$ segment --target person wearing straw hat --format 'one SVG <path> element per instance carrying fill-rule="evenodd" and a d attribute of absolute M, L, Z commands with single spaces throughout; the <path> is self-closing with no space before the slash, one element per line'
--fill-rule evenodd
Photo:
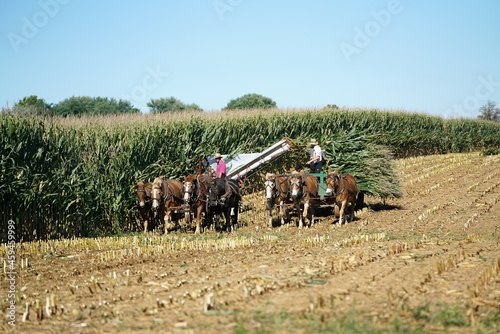
<path fill-rule="evenodd" d="M 315 138 L 310 140 L 309 145 L 312 148 L 310 152 L 310 159 L 307 163 L 310 167 L 310 172 L 313 173 L 320 173 L 322 169 L 323 159 L 323 153 L 321 148 Z"/>
<path fill-rule="evenodd" d="M 227 170 L 226 164 L 225 163 L 222 158 L 222 156 L 220 153 L 216 153 L 214 157 L 217 164 L 216 167 L 216 178 L 225 178 Z"/>

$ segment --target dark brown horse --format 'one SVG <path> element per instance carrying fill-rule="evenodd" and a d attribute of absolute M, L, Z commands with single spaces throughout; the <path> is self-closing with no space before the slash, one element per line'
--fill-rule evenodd
<path fill-rule="evenodd" d="M 232 231 L 238 227 L 239 203 L 241 198 L 240 195 L 238 182 L 234 180 L 225 180 L 221 178 L 215 178 L 208 186 L 208 196 L 206 217 L 210 222 L 215 221 L 215 230 L 225 230 L 229 232 Z M 231 188 L 230 195 L 226 198 L 222 197 L 226 194 L 227 186 Z M 221 229 L 220 222 L 221 216 L 224 216 L 225 224 Z"/>
<path fill-rule="evenodd" d="M 161 177 L 157 177 L 152 184 L 152 209 L 157 212 L 158 216 L 164 220 L 165 234 L 174 229 L 179 219 L 183 217 L 182 210 L 183 201 L 182 184 L 180 181 L 171 179 L 164 179 Z"/>
<path fill-rule="evenodd" d="M 139 181 L 135 185 L 135 190 L 137 201 L 137 206 L 139 214 L 140 219 L 143 224 L 144 232 L 148 232 L 148 228 L 153 228 L 154 215 L 152 209 L 152 198 L 151 200 L 152 183 Z"/>
<path fill-rule="evenodd" d="M 183 186 L 184 196 L 184 203 L 188 205 L 190 209 L 188 215 L 189 222 L 191 213 L 194 213 L 196 221 L 196 227 L 195 234 L 199 234 L 201 231 L 201 223 L 202 217 L 206 212 L 206 206 L 208 191 L 208 184 L 212 181 L 212 177 L 205 174 L 199 175 L 191 175 L 184 178 Z"/>
<path fill-rule="evenodd" d="M 296 210 L 299 212 L 299 228 L 303 228 L 304 222 L 309 226 L 312 225 L 314 218 L 314 212 L 318 204 L 319 198 L 318 192 L 319 188 L 318 181 L 316 177 L 307 173 L 303 170 L 299 172 L 292 170 L 289 180 L 291 196 Z M 300 213 L 300 207 L 303 203 L 303 207 L 302 216 Z"/>
<path fill-rule="evenodd" d="M 277 175 L 273 173 L 267 173 L 265 176 L 265 192 L 267 204 L 267 208 L 269 212 L 269 227 L 272 227 L 272 214 L 273 206 L 279 205 L 279 214 L 281 221 L 281 225 L 285 225 L 285 217 L 288 221 L 288 214 L 287 205 L 292 203 L 290 195 L 290 186 L 288 180 L 288 176 L 284 175 Z"/>
<path fill-rule="evenodd" d="M 344 214 L 349 215 L 349 220 L 352 221 L 354 217 L 357 199 L 359 192 L 359 188 L 353 176 L 349 174 L 343 174 L 338 173 L 338 169 L 332 172 L 329 168 L 327 178 L 324 180 L 327 184 L 327 194 L 333 194 L 335 197 L 336 206 L 340 208 L 339 217 L 339 223 L 342 224 L 344 219 Z"/>

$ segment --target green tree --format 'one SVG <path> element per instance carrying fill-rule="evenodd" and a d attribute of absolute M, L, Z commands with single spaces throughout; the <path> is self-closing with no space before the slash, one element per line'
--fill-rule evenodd
<path fill-rule="evenodd" d="M 247 94 L 238 98 L 231 100 L 224 109 L 226 110 L 243 109 L 263 109 L 276 108 L 276 102 L 269 98 L 258 94 Z"/>
<path fill-rule="evenodd" d="M 479 119 L 497 122 L 500 122 L 500 109 L 496 107 L 496 102 L 489 100 L 486 104 L 481 107 L 480 106 L 479 112 L 481 113 L 478 117 Z"/>
<path fill-rule="evenodd" d="M 39 98 L 35 95 L 31 95 L 23 98 L 14 104 L 12 111 L 14 113 L 30 115 L 48 115 L 51 113 L 52 105 L 47 103 L 43 98 Z"/>
<path fill-rule="evenodd" d="M 130 101 L 121 100 L 117 100 L 113 98 L 80 96 L 73 96 L 62 101 L 53 107 L 53 114 L 62 116 L 77 115 L 103 115 L 114 114 L 135 113 L 139 113 L 139 110 L 131 105 Z"/>
<path fill-rule="evenodd" d="M 323 106 L 323 110 L 337 110 L 340 108 L 335 104 L 327 104 L 324 108 Z"/>
<path fill-rule="evenodd" d="M 170 112 L 179 111 L 203 111 L 198 105 L 194 104 L 186 104 L 179 100 L 174 97 L 168 97 L 170 98 L 165 98 L 151 99 L 147 104 L 147 105 L 152 113 Z"/>

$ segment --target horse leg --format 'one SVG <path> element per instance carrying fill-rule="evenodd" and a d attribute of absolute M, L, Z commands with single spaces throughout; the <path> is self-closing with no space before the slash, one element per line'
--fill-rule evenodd
<path fill-rule="evenodd" d="M 239 220 L 239 206 L 237 203 L 236 206 L 234 209 L 233 219 L 234 221 L 234 225 L 236 229 L 239 228 L 239 222 L 238 224 Z"/>
<path fill-rule="evenodd" d="M 230 218 L 230 222 L 232 231 L 235 231 L 238 227 L 238 206 L 236 205 L 237 206 L 232 206 L 229 211 Z"/>
<path fill-rule="evenodd" d="M 350 221 L 353 221 L 355 217 L 356 203 L 356 198 L 352 203 L 351 201 L 350 210 L 351 210 L 350 213 Z"/>
<path fill-rule="evenodd" d="M 214 228 L 216 232 L 220 231 L 220 224 L 221 212 L 220 214 L 219 210 L 216 210 L 214 217 Z"/>
<path fill-rule="evenodd" d="M 304 220 L 305 222 L 307 218 L 308 209 L 309 205 L 308 201 L 305 201 L 303 211 L 301 216 L 299 212 L 299 227 L 300 229 L 303 228 L 304 224 Z"/>
<path fill-rule="evenodd" d="M 172 219 L 170 210 L 167 210 L 164 217 L 165 227 L 165 234 L 168 234 L 169 231 L 172 230 Z"/>
<path fill-rule="evenodd" d="M 284 206 L 284 201 L 280 201 L 279 215 L 280 215 L 281 226 L 283 226 L 285 222 L 284 215 L 285 217 Z"/>
<path fill-rule="evenodd" d="M 196 225 L 195 234 L 200 234 L 201 232 L 201 226 L 202 210 L 202 206 L 198 206 L 196 212 Z"/>
<path fill-rule="evenodd" d="M 311 227 L 312 226 L 314 221 L 315 209 L 314 207 L 310 207 L 311 215 L 310 214 L 309 227 Z"/>
<path fill-rule="evenodd" d="M 227 232 L 231 232 L 232 230 L 231 212 L 231 208 L 229 206 L 225 211 L 224 213 L 225 223 L 226 226 L 225 227 Z"/>
<path fill-rule="evenodd" d="M 347 203 L 347 200 L 343 200 L 341 206 L 340 211 L 339 224 L 342 225 L 344 218 L 344 214 Z"/>
<path fill-rule="evenodd" d="M 198 216 L 195 221 L 196 225 L 195 232 L 195 234 L 199 234 L 201 233 L 200 220 L 201 220 L 199 216 Z"/>

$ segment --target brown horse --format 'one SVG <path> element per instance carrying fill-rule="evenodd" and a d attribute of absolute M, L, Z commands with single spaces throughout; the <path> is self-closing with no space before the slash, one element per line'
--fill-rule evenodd
<path fill-rule="evenodd" d="M 350 222 L 354 219 L 357 197 L 359 193 L 359 188 L 353 176 L 349 174 L 341 175 L 336 169 L 333 173 L 329 168 L 327 177 L 325 180 L 327 184 L 327 194 L 334 194 L 336 205 L 340 208 L 339 219 L 339 223 L 342 224 L 344 219 L 344 214 L 348 214 Z"/>
<path fill-rule="evenodd" d="M 163 217 L 165 229 L 165 234 L 174 229 L 177 222 L 182 216 L 181 212 L 183 203 L 182 184 L 180 181 L 171 179 L 164 179 L 161 177 L 157 177 L 152 184 L 152 209 L 157 212 L 160 218 Z"/>
<path fill-rule="evenodd" d="M 288 211 L 286 206 L 291 203 L 290 192 L 290 186 L 288 180 L 288 176 L 284 175 L 277 175 L 273 173 L 267 173 L 265 176 L 265 183 L 264 181 L 266 199 L 267 203 L 267 208 L 269 211 L 269 227 L 272 227 L 272 211 L 274 205 L 279 205 L 279 214 L 281 221 L 281 225 L 285 225 L 285 217 L 288 221 Z"/>
<path fill-rule="evenodd" d="M 153 227 L 153 221 L 154 215 L 152 209 L 152 202 L 151 198 L 152 184 L 149 182 L 144 182 L 140 181 L 135 184 L 135 190 L 137 201 L 137 206 L 140 218 L 143 223 L 144 228 L 144 232 L 148 232 L 148 227 L 151 228 Z M 148 226 L 149 221 L 152 223 Z"/>
<path fill-rule="evenodd" d="M 314 212 L 318 203 L 319 197 L 318 193 L 319 187 L 317 178 L 315 176 L 308 174 L 303 170 L 299 172 L 292 170 L 289 180 L 291 195 L 294 205 L 299 214 L 299 228 L 303 228 L 304 220 L 310 226 L 312 225 L 314 218 Z M 300 214 L 300 204 L 303 203 L 303 211 L 301 216 Z"/>
<path fill-rule="evenodd" d="M 201 223 L 202 217 L 206 212 L 206 206 L 208 191 L 208 185 L 212 180 L 212 176 L 202 174 L 197 176 L 195 175 L 191 175 L 184 178 L 183 186 L 184 196 L 184 203 L 188 205 L 190 209 L 188 214 L 189 216 L 189 222 L 191 213 L 192 211 L 195 215 L 196 223 L 196 227 L 195 234 L 199 234 L 201 231 Z"/>

